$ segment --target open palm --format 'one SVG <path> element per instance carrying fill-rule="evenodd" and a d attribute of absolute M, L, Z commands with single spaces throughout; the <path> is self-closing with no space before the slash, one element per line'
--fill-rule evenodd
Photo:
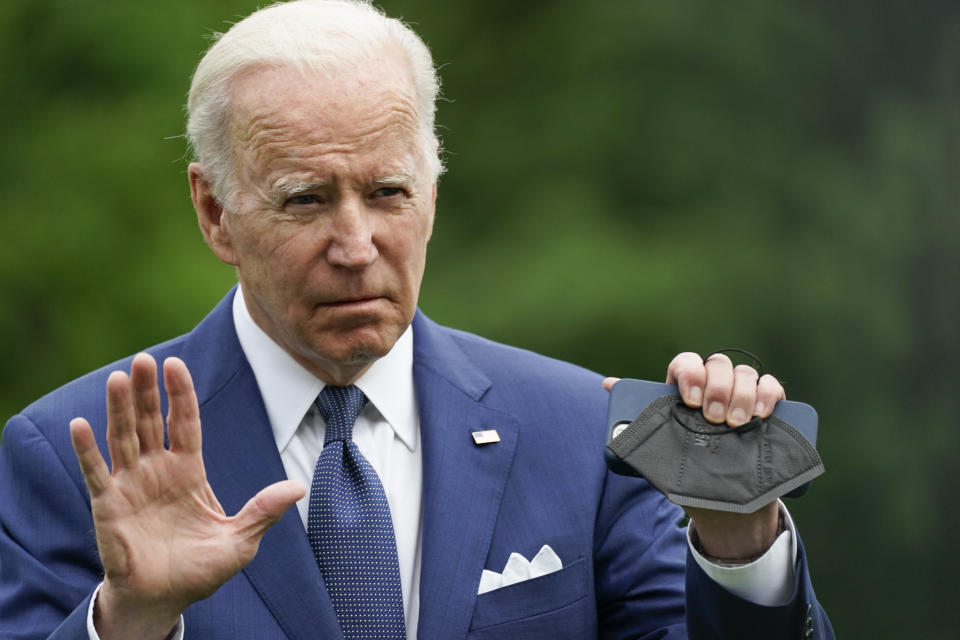
<path fill-rule="evenodd" d="M 88 422 L 81 417 L 71 421 L 71 437 L 90 495 L 99 552 L 105 575 L 96 610 L 97 632 L 105 640 L 118 632 L 124 637 L 165 637 L 187 605 L 208 596 L 253 559 L 263 535 L 305 491 L 300 484 L 285 480 L 263 489 L 235 515 L 227 517 L 207 481 L 201 453 L 201 429 L 198 406 L 190 375 L 183 361 L 171 357 L 164 362 L 163 373 L 170 408 L 167 420 L 168 449 L 164 444 L 164 426 L 154 358 L 140 353 L 132 362 L 130 376 L 117 370 L 107 380 L 107 437 L 112 471 L 101 455 Z"/>

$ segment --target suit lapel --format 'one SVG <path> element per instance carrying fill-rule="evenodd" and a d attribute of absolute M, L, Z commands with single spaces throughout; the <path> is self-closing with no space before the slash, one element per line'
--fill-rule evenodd
<path fill-rule="evenodd" d="M 516 419 L 501 411 L 484 406 L 481 401 L 491 383 L 447 333 L 418 313 L 414 323 L 414 371 L 423 449 L 423 527 L 418 638 L 463 638 L 468 632 L 480 578 L 492 536 L 497 514 L 517 442 L 518 426 Z M 473 442 L 471 431 L 496 428 L 501 442 L 479 446 Z"/>
<path fill-rule="evenodd" d="M 183 357 L 194 376 L 203 424 L 203 450 L 208 480 L 227 514 L 234 514 L 261 489 L 286 477 L 255 378 L 236 337 L 231 310 L 231 294 L 191 333 L 184 347 Z M 265 535 L 256 556 L 243 572 L 291 640 L 306 640 L 320 637 L 334 639 L 343 638 L 296 508 L 291 508 Z"/>

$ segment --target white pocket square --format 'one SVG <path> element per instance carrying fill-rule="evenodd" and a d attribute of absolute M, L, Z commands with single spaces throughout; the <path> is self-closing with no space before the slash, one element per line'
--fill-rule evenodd
<path fill-rule="evenodd" d="M 543 545 L 534 558 L 530 562 L 520 554 L 515 552 L 511 554 L 501 574 L 484 568 L 478 590 L 478 595 L 517 583 L 526 580 L 538 577 L 560 570 L 562 566 L 561 560 L 549 545 Z"/>

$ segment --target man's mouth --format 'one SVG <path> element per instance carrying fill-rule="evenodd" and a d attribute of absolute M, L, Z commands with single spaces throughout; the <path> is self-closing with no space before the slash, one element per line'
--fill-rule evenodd
<path fill-rule="evenodd" d="M 363 296 L 359 297 L 355 297 L 343 298 L 322 303 L 322 306 L 335 307 L 341 307 L 360 306 L 380 300 L 382 296 Z"/>

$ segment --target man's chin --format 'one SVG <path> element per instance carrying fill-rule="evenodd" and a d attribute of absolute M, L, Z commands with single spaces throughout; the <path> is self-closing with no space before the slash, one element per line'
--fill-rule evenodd
<path fill-rule="evenodd" d="M 397 309 L 391 308 L 386 314 L 382 308 L 372 313 L 340 313 L 315 315 L 311 324 L 305 327 L 300 336 L 298 351 L 300 358 L 309 361 L 312 366 L 308 366 L 315 374 L 321 371 L 364 369 L 390 351 L 407 327 Z"/>
<path fill-rule="evenodd" d="M 335 332 L 321 341 L 315 342 L 313 355 L 320 361 L 324 361 L 337 366 L 354 368 L 366 366 L 389 353 L 402 332 L 391 329 L 366 326 Z"/>
<path fill-rule="evenodd" d="M 371 348 L 358 348 L 341 355 L 335 362 L 341 366 L 354 367 L 365 367 L 371 364 L 388 353 L 390 349 L 382 350 L 375 350 Z"/>

